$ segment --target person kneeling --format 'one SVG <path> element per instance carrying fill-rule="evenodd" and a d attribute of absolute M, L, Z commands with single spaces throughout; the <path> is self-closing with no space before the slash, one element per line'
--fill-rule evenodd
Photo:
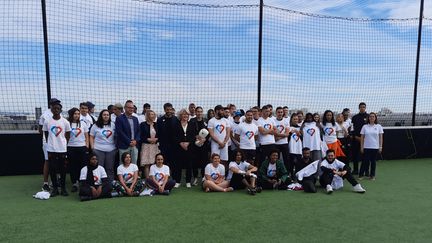
<path fill-rule="evenodd" d="M 174 186 L 176 182 L 172 179 L 170 177 L 170 170 L 168 166 L 164 164 L 164 156 L 160 153 L 155 156 L 155 164 L 153 164 L 150 168 L 149 177 L 146 181 L 147 186 L 153 190 L 155 194 L 168 195 Z"/>
<path fill-rule="evenodd" d="M 326 158 L 321 162 L 321 166 L 320 168 L 322 172 L 319 181 L 322 187 L 325 187 L 328 194 L 332 193 L 334 189 L 338 189 L 343 187 L 343 179 L 347 179 L 349 183 L 353 186 L 353 192 L 364 193 L 365 191 L 360 184 L 356 181 L 352 175 L 349 167 L 339 160 L 335 159 L 335 154 L 334 150 L 329 149 L 326 153 Z"/>
<path fill-rule="evenodd" d="M 113 181 L 114 189 L 118 192 L 119 196 L 138 196 L 143 189 L 143 185 L 141 179 L 138 178 L 138 168 L 136 164 L 131 164 L 131 156 L 127 151 L 121 155 L 122 164 L 118 165 L 117 172 L 118 181 Z"/>
<path fill-rule="evenodd" d="M 205 168 L 203 187 L 204 191 L 207 192 L 213 191 L 218 192 L 228 192 L 233 191 L 233 187 L 229 187 L 229 182 L 225 180 L 225 168 L 220 162 L 220 156 L 217 154 L 213 153 L 211 156 L 211 160 L 212 162 L 208 164 Z"/>
<path fill-rule="evenodd" d="M 257 168 L 244 160 L 244 156 L 242 151 L 236 151 L 235 157 L 235 161 L 230 162 L 229 166 L 229 170 L 227 180 L 231 183 L 229 184 L 234 190 L 247 188 L 247 192 L 251 195 L 255 195 L 257 191 L 255 184 L 257 176 L 252 173 L 257 171 Z"/>
<path fill-rule="evenodd" d="M 82 168 L 80 174 L 80 181 L 79 194 L 81 201 L 84 201 L 101 198 L 110 198 L 111 196 L 112 186 L 109 182 L 105 169 L 101 166 L 99 166 L 96 155 L 90 153 L 89 158 L 88 165 Z"/>
<path fill-rule="evenodd" d="M 264 161 L 261 166 L 258 175 L 258 186 L 264 189 L 287 189 L 287 186 L 290 184 L 291 180 L 288 176 L 288 173 L 284 164 L 279 158 L 279 151 L 273 150 L 270 154 L 269 158 Z"/>

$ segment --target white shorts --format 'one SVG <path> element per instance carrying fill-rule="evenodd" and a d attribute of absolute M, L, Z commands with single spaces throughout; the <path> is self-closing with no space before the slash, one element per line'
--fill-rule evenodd
<path fill-rule="evenodd" d="M 219 155 L 221 160 L 226 161 L 228 161 L 228 145 L 225 145 L 224 148 L 220 149 L 218 144 L 212 141 L 211 144 L 211 154 L 213 154 L 214 153 Z"/>
<path fill-rule="evenodd" d="M 42 143 L 43 143 L 42 149 L 44 154 L 44 158 L 46 162 L 48 159 L 47 144 L 44 140 Z"/>

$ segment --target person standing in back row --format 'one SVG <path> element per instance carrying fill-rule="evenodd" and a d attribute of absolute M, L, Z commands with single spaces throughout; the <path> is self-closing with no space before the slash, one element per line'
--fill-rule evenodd
<path fill-rule="evenodd" d="M 123 153 L 128 152 L 131 156 L 131 163 L 137 164 L 138 154 L 138 145 L 140 142 L 140 129 L 139 122 L 137 117 L 133 116 L 134 110 L 134 105 L 132 101 L 128 100 L 125 104 L 124 109 L 125 107 L 125 113 L 116 118 L 115 124 L 116 132 L 116 144 L 119 151 L 119 155 L 121 159 Z"/>
<path fill-rule="evenodd" d="M 228 158 L 228 142 L 230 138 L 231 130 L 230 123 L 224 116 L 224 108 L 220 105 L 215 106 L 215 117 L 209 120 L 208 124 L 208 128 L 211 139 L 211 153 L 219 155 L 222 164 L 227 166 Z"/>
<path fill-rule="evenodd" d="M 366 111 L 366 105 L 363 101 L 359 105 L 359 113 L 353 116 L 352 119 L 353 130 L 352 133 L 352 147 L 351 145 L 352 152 L 353 170 L 352 174 L 356 176 L 359 172 L 359 168 L 358 166 L 360 159 L 361 161 L 360 145 L 361 141 L 361 136 L 360 132 L 363 126 L 367 123 L 367 119 L 368 115 Z"/>

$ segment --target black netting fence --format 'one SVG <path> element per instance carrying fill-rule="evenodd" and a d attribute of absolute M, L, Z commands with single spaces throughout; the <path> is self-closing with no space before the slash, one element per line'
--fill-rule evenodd
<path fill-rule="evenodd" d="M 155 111 L 161 114 L 164 102 L 171 102 L 178 111 L 192 102 L 208 110 L 218 104 L 232 103 L 243 110 L 255 105 L 287 106 L 291 109 L 322 113 L 326 108 L 338 112 L 347 107 L 355 113 L 359 102 L 367 102 L 369 111 L 379 112 L 381 122 L 386 126 L 411 125 L 413 108 L 418 29 L 418 2 L 415 11 L 396 19 L 393 15 L 365 17 L 357 10 L 392 6 L 359 6 L 345 3 L 319 6 L 303 1 L 266 1 L 263 7 L 261 89 L 260 91 L 258 73 L 260 6 L 259 1 L 194 1 L 142 1 L 124 0 L 102 1 L 72 1 L 46 0 L 46 11 L 51 90 L 47 90 L 41 1 L 7 1 L 0 3 L 0 82 L 3 89 L 0 98 L 0 130 L 22 130 L 35 129 L 38 116 L 46 109 L 48 96 L 62 100 L 64 110 L 78 106 L 81 101 L 92 101 L 96 106 L 96 113 L 109 105 L 131 99 L 137 104 L 139 114 L 144 103 L 150 103 Z M 423 20 L 422 40 L 416 112 L 416 125 L 432 125 L 432 21 L 426 10 Z"/>

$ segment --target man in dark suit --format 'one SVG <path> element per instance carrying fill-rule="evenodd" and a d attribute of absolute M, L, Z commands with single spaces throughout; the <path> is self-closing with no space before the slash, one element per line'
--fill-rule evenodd
<path fill-rule="evenodd" d="M 133 116 L 134 110 L 134 104 L 131 100 L 127 100 L 124 107 L 125 113 L 116 118 L 115 125 L 116 143 L 119 150 L 119 155 L 122 159 L 122 154 L 126 152 L 130 153 L 132 159 L 131 163 L 137 164 L 138 154 L 138 147 L 140 140 L 140 128 L 139 123 L 137 117 Z"/>

